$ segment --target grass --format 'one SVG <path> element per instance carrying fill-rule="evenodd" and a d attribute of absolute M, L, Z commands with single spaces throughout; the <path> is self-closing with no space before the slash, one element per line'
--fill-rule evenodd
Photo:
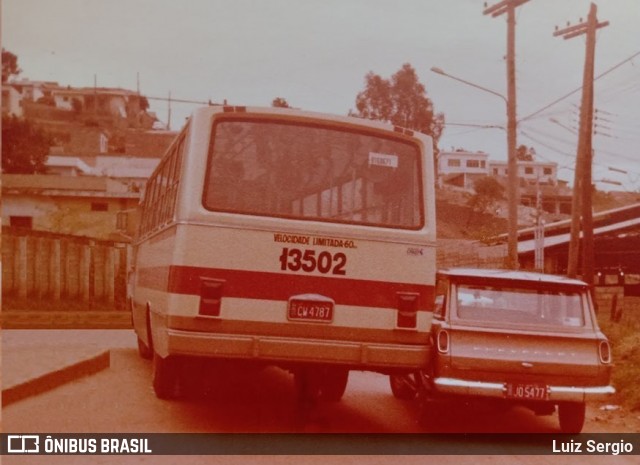
<path fill-rule="evenodd" d="M 622 317 L 619 322 L 611 322 L 605 311 L 600 314 L 600 325 L 602 330 L 608 337 L 612 345 L 614 366 L 612 374 L 612 383 L 616 388 L 618 401 L 626 408 L 632 411 L 640 411 L 640 387 L 637 382 L 640 378 L 640 298 L 634 298 L 626 297 L 625 299 Z"/>

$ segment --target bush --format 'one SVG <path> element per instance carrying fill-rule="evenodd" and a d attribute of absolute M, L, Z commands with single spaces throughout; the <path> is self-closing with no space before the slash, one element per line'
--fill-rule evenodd
<path fill-rule="evenodd" d="M 612 374 L 612 383 L 616 388 L 618 401 L 626 408 L 632 411 L 640 411 L 640 388 L 637 383 L 640 378 L 640 306 L 627 305 L 630 301 L 639 299 L 626 297 L 625 302 L 625 311 L 620 322 L 610 322 L 608 312 L 600 312 L 600 326 L 609 339 L 612 345 L 614 367 Z"/>

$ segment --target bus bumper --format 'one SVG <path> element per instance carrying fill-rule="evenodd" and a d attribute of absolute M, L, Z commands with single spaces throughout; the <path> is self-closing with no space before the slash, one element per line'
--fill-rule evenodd
<path fill-rule="evenodd" d="M 395 369 L 424 367 L 429 358 L 430 348 L 426 345 L 395 344 L 366 342 L 310 339 L 254 335 L 235 335 L 188 331 L 168 328 L 166 333 L 166 337 L 160 347 L 154 344 L 154 348 L 161 356 L 178 355 L 200 356 L 227 359 L 240 359 L 278 363 L 326 363 L 346 365 L 353 369 L 395 368 Z"/>

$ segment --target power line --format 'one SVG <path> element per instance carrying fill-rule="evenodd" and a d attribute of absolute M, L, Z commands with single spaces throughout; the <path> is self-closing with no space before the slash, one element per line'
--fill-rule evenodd
<path fill-rule="evenodd" d="M 522 121 L 529 119 L 536 115 L 553 106 L 565 99 L 582 90 L 582 86 L 581 86 L 570 92 L 555 100 L 549 104 L 530 114 L 520 119 Z M 640 51 L 635 53 L 631 56 L 610 68 L 604 72 L 600 74 L 593 79 L 595 81 L 606 75 L 610 73 L 624 64 L 632 60 L 636 57 L 640 55 Z"/>

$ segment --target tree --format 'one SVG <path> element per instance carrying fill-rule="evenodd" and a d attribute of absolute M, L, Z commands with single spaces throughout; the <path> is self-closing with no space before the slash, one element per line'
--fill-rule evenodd
<path fill-rule="evenodd" d="M 533 147 L 528 147 L 524 145 L 520 145 L 516 151 L 516 156 L 517 160 L 522 161 L 535 161 L 536 152 Z"/>
<path fill-rule="evenodd" d="M 148 110 L 150 106 L 147 97 L 143 96 L 141 96 L 139 97 L 140 107 L 142 111 L 144 111 Z"/>
<path fill-rule="evenodd" d="M 425 86 L 419 82 L 415 69 L 406 62 L 390 79 L 385 79 L 370 71 L 365 77 L 365 89 L 356 96 L 356 112 L 351 111 L 350 115 L 387 122 L 395 125 L 422 132 L 433 137 L 435 150 L 444 126 L 444 117 L 442 113 L 435 114 L 432 101 L 427 97 Z"/>
<path fill-rule="evenodd" d="M 51 143 L 51 139 L 50 135 L 27 120 L 21 119 L 14 116 L 8 117 L 3 115 L 2 120 L 2 170 L 4 173 L 31 174 L 46 171 L 44 166 Z"/>
<path fill-rule="evenodd" d="M 14 54 L 2 48 L 2 53 L 1 57 L 2 63 L 2 83 L 6 83 L 8 81 L 9 77 L 17 75 L 21 72 L 20 68 L 18 67 L 17 56 Z"/>
<path fill-rule="evenodd" d="M 271 105 L 272 107 L 281 108 L 290 108 L 290 106 L 285 98 L 280 97 L 276 97 L 272 102 Z"/>
<path fill-rule="evenodd" d="M 474 184 L 475 195 L 470 198 L 469 205 L 474 211 L 481 213 L 487 213 L 495 204 L 495 203 L 504 198 L 504 191 L 505 189 L 494 177 L 486 176 L 476 180 Z"/>

